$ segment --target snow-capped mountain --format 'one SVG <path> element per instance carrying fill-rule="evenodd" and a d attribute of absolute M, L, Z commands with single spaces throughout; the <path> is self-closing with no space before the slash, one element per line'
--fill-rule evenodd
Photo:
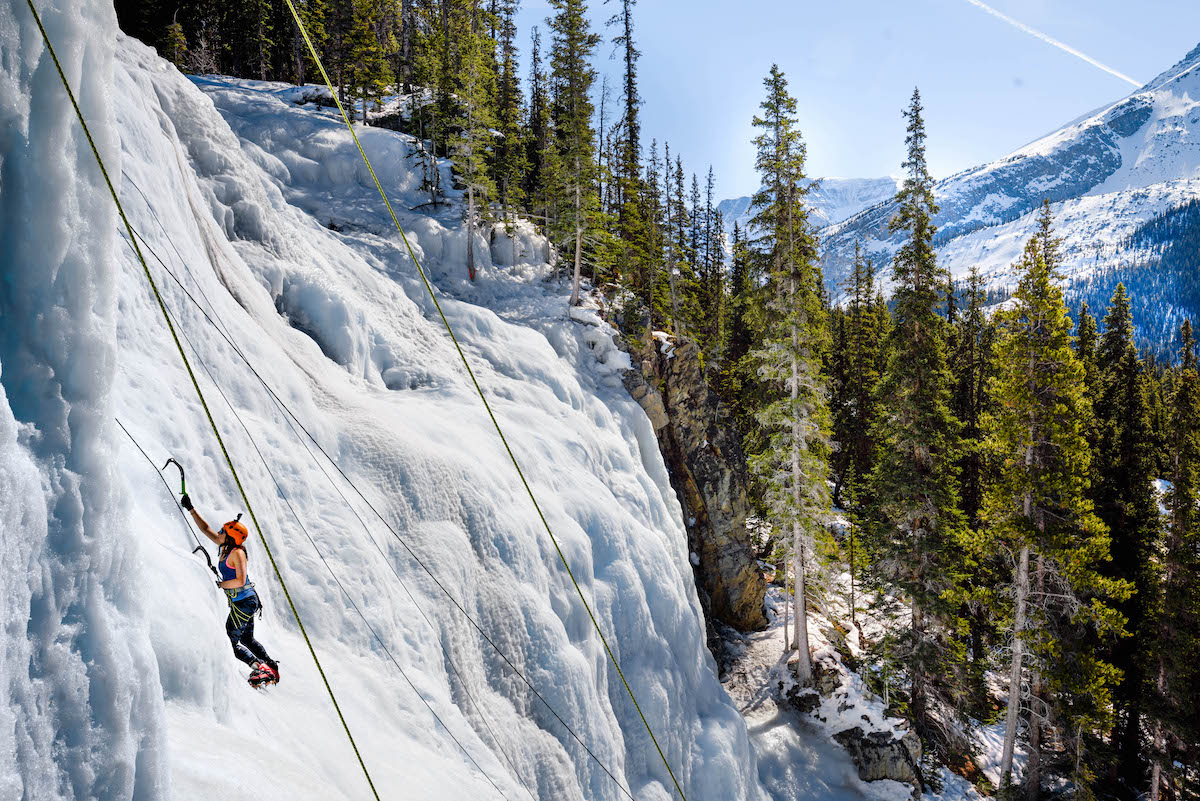
<path fill-rule="evenodd" d="M 897 179 L 890 177 L 868 179 L 835 177 L 818 179 L 806 199 L 810 209 L 812 223 L 819 229 L 843 221 L 864 209 L 882 202 L 895 195 L 898 185 Z M 744 196 L 721 201 L 717 208 L 722 212 L 727 231 L 731 233 L 735 222 L 744 230 L 750 218 L 751 196 Z"/>
<path fill-rule="evenodd" d="M 938 230 L 935 242 L 942 264 L 958 277 L 977 265 L 995 287 L 1008 284 L 1009 267 L 1019 256 L 1043 199 L 1050 199 L 1064 243 L 1066 274 L 1073 281 L 1081 281 L 1099 268 L 1118 266 L 1129 259 L 1121 244 L 1144 223 L 1196 196 L 1200 189 L 1200 50 L 1199 46 L 1178 63 L 1133 94 L 1081 118 L 999 160 L 963 172 L 936 183 L 940 212 L 935 220 Z M 847 275 L 857 240 L 879 268 L 886 268 L 902 239 L 887 232 L 887 222 L 897 209 L 894 200 L 886 200 L 822 231 L 823 268 L 831 289 Z"/>

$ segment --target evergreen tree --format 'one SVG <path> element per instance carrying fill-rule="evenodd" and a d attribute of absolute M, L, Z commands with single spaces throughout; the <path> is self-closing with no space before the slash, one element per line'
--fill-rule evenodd
<path fill-rule="evenodd" d="M 698 319 L 695 266 L 695 253 L 691 245 L 692 218 L 685 200 L 684 187 L 684 171 L 681 158 L 677 153 L 675 162 L 673 188 L 671 192 L 671 206 L 674 216 L 673 227 L 675 268 L 672 272 L 674 279 L 672 307 L 676 325 L 676 334 L 694 334 L 694 322 Z"/>
<path fill-rule="evenodd" d="M 534 214 L 541 217 L 548 241 L 557 229 L 557 212 L 563 177 L 562 162 L 554 136 L 552 101 L 549 92 L 548 80 L 542 68 L 540 30 L 534 26 L 531 45 L 529 134 L 528 138 L 529 156 L 528 160 L 530 167 L 526 181 L 526 191 Z M 546 252 L 546 261 L 550 261 L 552 254 Z"/>
<path fill-rule="evenodd" d="M 564 169 L 563 187 L 567 206 L 562 210 L 562 225 L 574 234 L 574 269 L 570 304 L 579 304 L 583 240 L 591 216 L 597 209 L 598 200 L 594 188 L 595 166 L 594 158 L 595 136 L 591 123 L 593 108 L 590 93 L 596 74 L 589 61 L 600 37 L 590 31 L 584 0 L 549 0 L 556 14 L 548 21 L 554 35 L 551 64 L 555 103 L 554 112 L 556 138 Z"/>
<path fill-rule="evenodd" d="M 653 304 L 652 255 L 648 226 L 651 210 L 651 196 L 642 180 L 641 153 L 641 128 L 639 110 L 641 102 L 637 81 L 637 64 L 641 54 L 636 48 L 632 12 L 637 0 L 604 0 L 617 4 L 617 11 L 607 23 L 617 28 L 618 34 L 613 40 L 614 46 L 620 49 L 623 57 L 622 112 L 615 143 L 617 148 L 614 160 L 616 231 L 623 244 L 621 256 L 626 282 L 638 298 L 648 307 Z"/>
<path fill-rule="evenodd" d="M 1165 498 L 1167 517 L 1162 552 L 1161 582 L 1156 601 L 1156 635 L 1151 643 L 1154 668 L 1153 687 L 1148 712 L 1151 733 L 1150 756 L 1152 763 L 1149 787 L 1151 801 L 1159 801 L 1165 789 L 1170 797 L 1196 797 L 1200 790 L 1200 693 L 1200 664 L 1195 656 L 1200 653 L 1200 522 L 1197 512 L 1200 501 L 1200 378 L 1197 374 L 1195 343 L 1190 322 L 1185 320 L 1180 330 L 1180 363 L 1169 423 L 1170 485 Z"/>
<path fill-rule="evenodd" d="M 459 90 L 461 132 L 455 139 L 453 153 L 461 180 L 466 185 L 468 200 L 466 216 L 468 226 L 466 255 L 469 278 L 474 281 L 475 273 L 474 251 L 476 224 L 476 202 L 478 198 L 483 216 L 487 216 L 488 200 L 496 191 L 488 168 L 494 141 L 492 131 L 496 123 L 491 115 L 490 97 L 495 77 L 488 59 L 491 43 L 483 28 L 479 0 L 466 0 L 465 14 L 458 19 L 464 86 Z"/>
<path fill-rule="evenodd" d="M 750 352 L 759 346 L 752 322 L 754 308 L 757 304 L 757 291 L 750 274 L 750 255 L 740 225 L 735 221 L 731 239 L 732 261 L 728 323 L 725 349 L 726 359 L 724 370 L 724 395 L 740 431 L 745 432 L 748 426 L 748 417 L 752 412 L 747 390 L 753 383 L 747 357 Z"/>
<path fill-rule="evenodd" d="M 768 95 L 761 105 L 763 116 L 754 118 L 754 125 L 764 130 L 755 140 L 758 151 L 756 165 L 770 192 L 759 193 L 755 225 L 772 224 L 771 232 L 759 238 L 756 243 L 773 268 L 768 281 L 773 293 L 769 309 L 771 323 L 762 349 L 755 353 L 760 377 L 774 392 L 758 418 L 768 437 L 767 448 L 752 461 L 767 493 L 766 500 L 775 530 L 789 534 L 794 565 L 795 642 L 788 645 L 798 649 L 797 677 L 803 685 L 811 682 L 812 671 L 807 630 L 807 578 L 814 565 L 815 532 L 823 525 L 829 509 L 828 487 L 829 419 L 821 361 L 828 344 L 826 323 L 818 287 L 822 284 L 816 262 L 816 238 L 808 222 L 808 211 L 801 201 L 805 188 L 804 165 L 805 151 L 795 119 L 796 101 L 788 94 L 786 79 L 776 65 L 764 82 Z"/>
<path fill-rule="evenodd" d="M 1038 237 L 1026 248 L 1014 304 L 1002 312 L 994 411 L 984 417 L 988 445 L 1001 462 L 1000 474 L 990 483 L 983 512 L 992 539 L 1017 557 L 1012 579 L 1013 639 L 1005 736 L 1001 768 L 1002 783 L 1009 782 L 1024 687 L 1029 687 L 1030 753 L 1026 771 L 1027 795 L 1032 800 L 1039 796 L 1043 736 L 1053 724 L 1072 732 L 1078 727 L 1097 728 L 1103 721 L 1080 716 L 1065 699 L 1084 697 L 1097 709 L 1103 709 L 1115 671 L 1095 657 L 1090 648 L 1074 649 L 1060 635 L 1061 630 L 1086 627 L 1103 636 L 1120 628 L 1120 618 L 1103 600 L 1120 592 L 1117 583 L 1102 578 L 1097 567 L 1108 558 L 1108 535 L 1088 499 L 1090 456 L 1085 435 L 1089 409 L 1084 391 L 1085 371 L 1071 349 L 1071 321 Z M 1047 714 L 1047 697 L 1057 696 L 1057 715 Z M 1086 785 L 1087 776 L 1077 775 L 1076 780 Z"/>
<path fill-rule="evenodd" d="M 848 485 L 853 475 L 860 483 L 870 476 L 875 464 L 876 445 L 874 430 L 879 414 L 877 391 L 884 362 L 881 358 L 886 334 L 887 310 L 882 306 L 882 318 L 876 306 L 873 267 L 870 261 L 865 260 L 856 242 L 854 265 L 848 288 L 848 300 L 845 316 L 846 361 L 841 420 L 835 422 L 835 438 L 840 444 L 835 461 L 835 497 L 840 504 L 842 488 Z M 860 501 L 865 499 L 860 487 L 852 487 Z"/>
<path fill-rule="evenodd" d="M 352 16 L 348 42 L 348 62 L 344 71 L 345 81 L 351 94 L 356 94 L 361 104 L 361 117 L 364 124 L 368 121 L 369 105 L 385 93 L 392 78 L 384 46 L 381 42 L 376 27 L 382 15 L 385 0 L 355 0 L 352 6 Z M 349 114 L 354 118 L 354 103 L 349 103 Z"/>
<path fill-rule="evenodd" d="M 523 118 L 523 99 L 517 70 L 516 29 L 515 16 L 519 0 L 499 0 L 495 14 L 499 35 L 499 66 L 496 97 L 496 127 L 499 134 L 495 150 L 493 176 L 506 222 L 509 218 L 510 210 L 521 206 L 523 201 L 523 185 L 527 165 L 526 128 Z"/>
<path fill-rule="evenodd" d="M 188 53 L 187 42 L 183 27 L 178 21 L 177 15 L 167 27 L 165 38 L 167 47 L 167 56 L 177 68 L 184 69 L 187 63 L 187 57 Z"/>
<path fill-rule="evenodd" d="M 1156 582 L 1151 554 L 1159 523 L 1152 487 L 1153 467 L 1150 421 L 1142 363 L 1134 346 L 1132 316 L 1124 286 L 1118 284 L 1106 317 L 1098 355 L 1100 390 L 1095 409 L 1099 439 L 1094 470 L 1093 496 L 1097 512 L 1112 532 L 1112 560 L 1106 571 L 1113 578 L 1131 582 L 1136 593 L 1119 607 L 1133 636 L 1119 641 L 1112 648 L 1111 661 L 1123 674 L 1113 698 L 1118 720 L 1112 738 L 1119 774 L 1130 786 L 1146 786 L 1140 746 L 1142 706 L 1147 675 L 1144 653 L 1148 644 L 1147 610 Z"/>
<path fill-rule="evenodd" d="M 965 569 L 962 519 L 957 489 L 959 424 L 950 410 L 951 377 L 947 368 L 943 333 L 946 327 L 938 312 L 947 278 L 936 262 L 932 242 L 935 229 L 931 219 L 937 211 L 925 154 L 925 132 L 919 93 L 915 90 L 908 111 L 906 178 L 897 197 L 899 209 L 889 228 L 906 236 L 893 264 L 895 310 L 890 359 L 879 390 L 881 414 L 874 434 L 881 447 L 872 477 L 877 559 L 875 569 L 887 583 L 901 591 L 910 608 L 910 619 L 893 632 L 910 684 L 909 710 L 919 735 L 943 758 L 962 749 L 957 732 L 934 707 L 943 688 L 956 689 L 955 677 L 963 657 L 953 637 L 960 625 L 951 592 L 961 585 Z"/>
<path fill-rule="evenodd" d="M 666 256 L 665 210 L 664 165 L 659 156 L 657 141 L 653 139 L 650 150 L 650 157 L 647 163 L 645 179 L 645 196 L 648 244 L 647 253 L 647 281 L 650 293 L 649 309 L 652 328 L 664 328 L 663 322 L 669 318 L 669 289 L 664 268 Z"/>

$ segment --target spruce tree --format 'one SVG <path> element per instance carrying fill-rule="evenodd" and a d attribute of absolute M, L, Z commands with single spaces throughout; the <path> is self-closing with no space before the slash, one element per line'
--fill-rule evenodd
<path fill-rule="evenodd" d="M 574 259 L 571 305 L 579 304 L 584 231 L 590 226 L 590 217 L 597 209 L 598 199 L 594 191 L 595 165 L 595 135 L 591 123 L 593 108 L 590 92 L 597 74 L 589 61 L 600 37 L 590 31 L 584 0 L 549 0 L 555 13 L 548 23 L 554 35 L 551 59 L 556 139 L 564 168 L 563 192 L 565 201 L 561 216 L 561 226 L 573 233 Z"/>
<path fill-rule="evenodd" d="M 526 191 L 534 215 L 540 217 L 547 237 L 547 249 L 558 230 L 557 212 L 562 191 L 563 174 L 562 161 L 554 135 L 553 118 L 553 106 L 549 81 L 543 69 L 541 55 L 541 36 L 537 25 L 532 32 L 530 63 L 529 160 L 530 166 L 526 183 Z M 551 261 L 552 255 L 549 251 L 544 255 L 547 262 Z"/>
<path fill-rule="evenodd" d="M 788 646 L 798 649 L 797 677 L 803 685 L 811 682 L 812 670 L 807 629 L 807 579 L 814 565 L 816 531 L 824 524 L 830 506 L 827 487 L 830 422 L 821 363 L 829 339 L 819 289 L 822 283 L 816 261 L 816 240 L 801 198 L 806 189 L 804 170 L 805 151 L 795 117 L 796 107 L 782 72 L 775 65 L 764 82 L 768 95 L 761 105 L 763 112 L 753 123 L 764 131 L 754 140 L 758 149 L 756 164 L 767 190 L 756 196 L 755 225 L 765 232 L 755 241 L 763 258 L 773 267 L 767 279 L 773 295 L 769 307 L 770 326 L 762 349 L 755 354 L 760 377 L 772 391 L 769 402 L 757 417 L 767 435 L 767 448 L 752 460 L 765 489 L 772 525 L 789 538 L 794 567 L 795 643 Z"/>
<path fill-rule="evenodd" d="M 1197 374 L 1195 342 L 1190 321 L 1183 322 L 1180 333 L 1180 362 L 1171 407 L 1169 427 L 1170 484 L 1164 500 L 1168 512 L 1161 552 L 1161 582 L 1156 598 L 1156 632 L 1152 642 L 1153 686 L 1148 712 L 1151 738 L 1148 750 L 1152 764 L 1148 792 L 1152 801 L 1159 801 L 1167 793 L 1179 798 L 1195 797 L 1200 790 L 1200 662 L 1196 657 L 1200 652 L 1200 471 L 1200 378 Z"/>
<path fill-rule="evenodd" d="M 908 110 L 906 178 L 897 196 L 899 210 L 888 227 L 906 238 L 893 263 L 895 313 L 891 337 L 891 355 L 879 392 L 881 414 L 874 437 L 881 444 L 871 483 L 875 522 L 876 570 L 886 582 L 901 592 L 910 609 L 909 619 L 893 631 L 909 682 L 909 711 L 918 733 L 943 759 L 960 748 L 954 726 L 948 725 L 937 701 L 944 687 L 956 691 L 954 678 L 962 659 L 954 637 L 959 627 L 958 609 L 951 592 L 961 585 L 965 571 L 962 517 L 957 490 L 959 424 L 950 410 L 951 377 L 947 367 L 944 340 L 945 324 L 938 313 L 947 279 L 937 264 L 932 243 L 935 227 L 931 219 L 938 212 L 925 154 L 925 132 L 919 93 L 915 90 Z"/>
<path fill-rule="evenodd" d="M 1039 796 L 1043 736 L 1054 725 L 1073 733 L 1077 727 L 1097 728 L 1103 721 L 1080 716 L 1066 699 L 1085 696 L 1102 710 L 1114 671 L 1095 657 L 1091 648 L 1073 647 L 1059 635 L 1060 630 L 1087 628 L 1100 637 L 1119 629 L 1120 619 L 1105 599 L 1120 592 L 1116 583 L 1102 577 L 1097 568 L 1109 557 L 1107 529 L 1095 514 L 1088 496 L 1091 460 L 1085 434 L 1089 415 L 1084 370 L 1071 348 L 1072 322 L 1037 237 L 1026 248 L 1014 302 L 1000 314 L 1001 337 L 998 346 L 998 372 L 992 391 L 996 401 L 983 419 L 989 448 L 1000 461 L 1000 474 L 989 484 L 982 515 L 993 543 L 1007 550 L 1016 561 L 1011 584 L 1013 633 L 1006 726 L 1001 767 L 1002 784 L 1009 782 L 1024 688 L 1029 687 L 1030 752 L 1026 771 L 1027 795 L 1032 800 Z M 1051 702 L 1058 712 L 1049 715 Z"/>
<path fill-rule="evenodd" d="M 1140 744 L 1143 701 L 1148 677 L 1144 658 L 1149 630 L 1146 625 L 1149 599 L 1153 597 L 1156 580 L 1151 555 L 1159 520 L 1152 487 L 1154 475 L 1151 429 L 1142 364 L 1133 341 L 1132 315 L 1124 286 L 1118 284 L 1106 317 L 1098 355 L 1100 389 L 1095 408 L 1098 437 L 1093 496 L 1097 512 L 1112 533 L 1112 561 L 1106 569 L 1110 577 L 1131 582 L 1136 593 L 1119 606 L 1133 636 L 1118 641 L 1111 648 L 1111 661 L 1123 674 L 1113 698 L 1118 720 L 1112 736 L 1119 775 L 1132 786 L 1145 786 Z"/>
<path fill-rule="evenodd" d="M 758 344 L 752 319 L 757 299 L 757 292 L 750 274 L 750 255 L 740 225 L 735 221 L 731 239 L 732 263 L 730 276 L 728 325 L 725 348 L 726 360 L 724 367 L 724 395 L 740 431 L 745 433 L 751 411 L 747 390 L 752 384 L 747 356 Z"/>
<path fill-rule="evenodd" d="M 495 13 L 499 36 L 499 59 L 496 89 L 496 106 L 495 113 L 497 137 L 493 170 L 493 181 L 497 189 L 505 220 L 510 221 L 510 211 L 520 207 L 523 201 L 523 185 L 527 164 L 525 136 L 528 129 L 523 120 L 523 99 L 518 72 L 515 16 L 519 0 L 499 0 Z"/>
<path fill-rule="evenodd" d="M 461 181 L 466 185 L 468 203 L 466 211 L 467 231 L 466 258 L 469 278 L 474 281 L 476 270 L 474 250 L 477 219 L 476 206 L 477 201 L 483 218 L 488 216 L 488 200 L 496 192 L 489 166 L 493 151 L 494 138 L 492 132 L 495 126 L 490 99 L 494 88 L 495 75 L 489 58 L 491 43 L 483 28 L 479 0 L 465 0 L 462 16 L 456 16 L 453 30 L 458 38 L 463 84 L 457 94 L 460 105 L 460 132 L 454 139 L 453 153 Z"/>
<path fill-rule="evenodd" d="M 845 316 L 846 340 L 846 358 L 844 399 L 841 423 L 835 428 L 835 438 L 840 444 L 835 461 L 835 496 L 840 503 L 842 490 L 853 479 L 861 484 L 870 476 L 875 464 L 876 446 L 874 430 L 879 413 L 877 394 L 883 363 L 881 358 L 886 334 L 887 307 L 882 308 L 882 318 L 876 306 L 873 266 L 864 256 L 856 242 L 853 272 L 846 288 L 848 295 Z M 861 501 L 867 500 L 860 486 L 854 486 L 854 494 Z"/>

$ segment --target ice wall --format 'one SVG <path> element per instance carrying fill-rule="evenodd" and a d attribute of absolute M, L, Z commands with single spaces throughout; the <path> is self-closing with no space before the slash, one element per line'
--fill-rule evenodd
<path fill-rule="evenodd" d="M 133 564 L 136 550 L 127 532 L 125 485 L 113 461 L 111 389 L 117 357 L 114 318 L 116 307 L 116 214 L 26 3 L 13 0 L 0 6 L 0 362 L 0 543 L 4 556 L 0 577 L 4 631 L 0 652 L 0 797 L 46 800 L 59 798 L 150 799 L 168 795 L 164 707 Z M 100 3 L 41 2 L 40 11 L 101 148 L 117 170 L 121 160 L 113 123 L 111 85 L 116 24 L 112 9 Z"/>
<path fill-rule="evenodd" d="M 434 572 L 639 801 L 671 799 L 669 779 L 605 655 L 343 127 L 324 110 L 288 103 L 286 87 L 247 81 L 184 78 L 147 48 L 116 33 L 110 12 L 91 2 L 79 18 L 47 11 L 126 206 L 280 566 L 382 798 L 618 799 L 623 793 L 513 674 L 349 487 L 313 454 L 223 335 L 230 338 Z M 283 664 L 284 681 L 266 694 L 250 690 L 223 634 L 224 603 L 191 548 L 183 522 L 152 468 L 110 421 L 118 416 L 159 463 L 171 454 L 185 463 L 197 508 L 216 525 L 244 509 L 142 274 L 37 46 L 22 4 L 12 3 L 0 17 L 4 74 L 0 312 L 0 484 L 5 544 L 18 542 L 19 568 L 2 572 L 6 599 L 2 675 L 9 692 L 0 734 L 0 791 L 25 783 L 26 797 L 364 799 L 369 791 L 255 534 L 250 539 L 251 577 L 266 602 L 258 637 Z M 647 419 L 619 383 L 622 358 L 605 329 L 568 320 L 565 288 L 545 280 L 544 243 L 527 226 L 475 242 L 482 262 L 477 282 L 467 281 L 461 208 L 424 209 L 414 142 L 389 131 L 368 128 L 361 135 L 542 505 L 690 799 L 700 801 L 762 798 L 743 721 L 717 682 L 706 648 L 679 509 Z M 365 615 L 357 617 L 333 575 Z"/>

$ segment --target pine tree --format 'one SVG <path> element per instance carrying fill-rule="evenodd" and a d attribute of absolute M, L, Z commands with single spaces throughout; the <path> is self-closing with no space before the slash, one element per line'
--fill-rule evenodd
<path fill-rule="evenodd" d="M 816 262 L 816 238 L 808 222 L 808 212 L 800 199 L 806 189 L 804 171 L 805 151 L 795 119 L 796 107 L 782 72 L 774 65 L 764 83 L 768 95 L 761 105 L 763 116 L 754 118 L 754 125 L 764 130 L 755 140 L 758 151 L 756 165 L 768 190 L 756 198 L 755 225 L 769 231 L 755 242 L 773 268 L 768 280 L 773 294 L 769 308 L 772 323 L 762 349 L 755 354 L 760 377 L 773 389 L 772 399 L 757 416 L 768 436 L 767 449 L 753 458 L 753 465 L 767 491 L 766 499 L 774 529 L 789 534 L 794 563 L 795 643 L 788 646 L 798 648 L 797 678 L 803 685 L 811 682 L 812 670 L 807 629 L 807 592 L 809 572 L 813 569 L 816 532 L 824 523 L 830 506 L 827 487 L 830 422 L 821 362 L 828 343 L 827 325 L 818 288 L 822 284 Z M 693 208 L 699 205 L 698 188 L 694 192 Z"/>
<path fill-rule="evenodd" d="M 873 432 L 880 412 L 876 395 L 884 361 L 880 358 L 886 335 L 886 307 L 882 308 L 882 319 L 876 308 L 873 265 L 863 257 L 861 250 L 856 242 L 854 266 L 847 289 L 848 299 L 845 315 L 846 339 L 846 358 L 844 398 L 840 423 L 835 424 L 835 438 L 840 444 L 835 461 L 835 497 L 840 504 L 843 487 L 848 486 L 852 476 L 861 484 L 871 473 L 875 466 L 876 443 Z M 860 501 L 865 499 L 860 487 L 852 487 Z"/>
<path fill-rule="evenodd" d="M 1106 571 L 1111 577 L 1128 581 L 1135 587 L 1135 595 L 1119 607 L 1133 636 L 1120 641 L 1112 647 L 1111 661 L 1123 674 L 1113 699 L 1118 721 L 1112 737 L 1119 774 L 1132 785 L 1145 786 L 1140 748 L 1142 703 L 1145 694 L 1148 600 L 1153 597 L 1156 581 L 1151 551 L 1159 521 L 1152 490 L 1153 468 L 1150 421 L 1142 363 L 1134 346 L 1132 316 L 1124 286 L 1118 284 L 1106 317 L 1098 355 L 1100 390 L 1095 409 L 1099 438 L 1092 495 L 1099 515 L 1112 532 L 1112 561 Z"/>
<path fill-rule="evenodd" d="M 752 322 L 754 307 L 758 304 L 756 288 L 750 276 L 750 256 L 740 225 L 735 221 L 731 239 L 732 261 L 728 322 L 725 349 L 726 358 L 723 383 L 725 399 L 729 406 L 740 431 L 745 432 L 748 426 L 748 416 L 752 414 L 747 389 L 754 382 L 746 356 L 759 345 Z"/>
<path fill-rule="evenodd" d="M 894 631 L 910 682 L 910 713 L 919 734 L 943 758 L 961 747 L 953 727 L 932 709 L 943 686 L 955 690 L 954 677 L 963 657 L 953 637 L 960 625 L 951 592 L 962 584 L 964 569 L 963 521 L 957 492 L 959 424 L 949 408 L 951 385 L 943 339 L 945 324 L 938 312 L 947 278 L 936 262 L 932 242 L 935 229 L 931 218 L 938 212 L 925 156 L 925 132 L 919 93 L 915 91 L 908 111 L 906 178 L 897 198 L 899 209 L 889 228 L 906 236 L 893 264 L 895 310 L 890 359 L 879 390 L 881 414 L 874 434 L 881 447 L 872 478 L 877 559 L 875 567 L 885 581 L 901 591 L 911 610 L 910 621 Z"/>
<path fill-rule="evenodd" d="M 385 0 L 355 0 L 348 42 L 348 61 L 345 71 L 345 81 L 352 95 L 356 89 L 361 105 L 362 122 L 367 123 L 369 105 L 385 93 L 388 85 L 392 78 L 385 50 L 376 30 L 376 25 L 381 16 Z M 353 119 L 355 111 L 351 102 L 350 114 Z"/>
<path fill-rule="evenodd" d="M 328 61 L 326 22 L 330 10 L 325 0 L 306 0 L 295 4 L 309 38 L 312 42 L 314 48 L 324 61 Z M 320 80 L 319 72 L 308 48 L 301 36 L 299 27 L 293 21 L 290 26 L 293 32 L 292 41 L 292 56 L 294 63 L 294 73 L 298 84 L 306 84 L 306 76 L 311 71 Z"/>
<path fill-rule="evenodd" d="M 1200 378 L 1197 374 L 1196 351 L 1190 320 L 1183 322 L 1180 333 L 1180 361 L 1169 425 L 1170 485 L 1164 500 L 1168 512 L 1161 551 L 1161 581 L 1156 604 L 1156 634 L 1152 646 L 1154 669 L 1153 688 L 1147 712 L 1151 731 L 1150 756 L 1152 763 L 1149 786 L 1151 801 L 1160 801 L 1164 790 L 1178 798 L 1195 797 L 1200 788 L 1200 713 L 1200 665 L 1195 656 L 1200 653 L 1200 519 L 1197 512 L 1200 501 Z"/>
<path fill-rule="evenodd" d="M 647 282 L 649 289 L 648 304 L 652 328 L 661 328 L 668 317 L 669 291 L 664 272 L 666 246 L 664 205 L 663 164 L 660 157 L 656 138 L 651 144 L 650 157 L 646 165 L 645 184 L 645 200 L 647 231 Z"/>
<path fill-rule="evenodd" d="M 600 37 L 590 31 L 583 0 L 549 0 L 556 13 L 548 22 L 554 34 L 551 64 L 555 99 L 555 131 L 565 173 L 564 187 L 568 207 L 563 210 L 562 224 L 574 232 L 574 269 L 570 304 L 579 304 L 583 239 L 591 215 L 595 213 L 598 201 L 594 189 L 595 164 L 594 160 L 595 136 L 591 123 L 593 108 L 590 94 L 596 73 L 589 62 Z"/>
<path fill-rule="evenodd" d="M 476 225 L 476 201 L 478 197 L 483 217 L 487 215 L 487 201 L 496 191 L 488 168 L 494 141 L 490 99 L 495 77 L 488 58 L 492 43 L 483 30 L 479 0 L 467 0 L 465 16 L 460 19 L 459 35 L 464 85 L 459 91 L 461 106 L 461 132 L 456 139 L 453 153 L 461 179 L 466 185 L 468 199 L 467 218 L 467 264 L 470 280 L 475 278 L 474 244 Z"/>
<path fill-rule="evenodd" d="M 989 447 L 1000 458 L 1001 472 L 989 486 L 982 515 L 992 538 L 1017 556 L 1011 589 L 1015 600 L 1008 706 L 1001 769 L 1002 782 L 1009 781 L 1024 687 L 1030 687 L 1030 754 L 1026 771 L 1028 798 L 1039 797 L 1042 735 L 1053 725 L 1067 729 L 1098 726 L 1103 722 L 1062 711 L 1052 716 L 1046 711 L 1052 699 L 1060 710 L 1071 709 L 1065 698 L 1085 696 L 1102 709 L 1115 671 L 1092 655 L 1090 648 L 1068 650 L 1059 631 L 1086 627 L 1099 636 L 1119 630 L 1120 618 L 1105 600 L 1122 593 L 1118 583 L 1103 578 L 1097 569 L 1108 557 L 1108 530 L 1094 513 L 1088 494 L 1091 461 L 1085 434 L 1089 413 L 1084 384 L 1086 373 L 1071 348 L 1071 322 L 1046 254 L 1056 254 L 1035 236 L 1026 249 L 1013 305 L 1000 314 L 999 373 L 993 384 L 994 411 L 983 418 Z"/>
<path fill-rule="evenodd" d="M 183 26 L 178 22 L 177 14 L 168 26 L 165 35 L 168 57 L 177 68 L 184 69 L 187 63 L 187 57 L 188 53 L 187 42 Z"/>
<path fill-rule="evenodd" d="M 554 136 L 552 100 L 549 93 L 548 80 L 542 68 L 540 30 L 535 26 L 532 33 L 530 68 L 529 155 L 528 160 L 530 167 L 526 181 L 526 191 L 534 214 L 541 217 L 547 238 L 547 248 L 557 229 L 557 208 L 563 179 L 562 162 Z M 551 260 L 552 254 L 548 251 L 545 255 L 547 263 Z"/>
<path fill-rule="evenodd" d="M 672 234 L 674 238 L 672 251 L 675 266 L 672 272 L 674 279 L 672 304 L 676 335 L 694 335 L 694 324 L 699 316 L 696 291 L 697 279 L 694 268 L 695 254 L 691 246 L 690 234 L 692 223 L 684 192 L 684 171 L 681 157 L 677 154 L 675 159 L 673 189 L 669 192 L 673 217 Z"/>
<path fill-rule="evenodd" d="M 505 221 L 509 220 L 510 210 L 520 207 L 523 201 L 522 188 L 527 167 L 525 135 L 526 129 L 523 118 L 523 100 L 517 68 L 516 29 L 515 16 L 519 0 L 499 0 L 496 13 L 499 35 L 499 67 L 497 82 L 495 118 L 498 133 L 493 170 L 493 181 L 497 187 Z"/>

